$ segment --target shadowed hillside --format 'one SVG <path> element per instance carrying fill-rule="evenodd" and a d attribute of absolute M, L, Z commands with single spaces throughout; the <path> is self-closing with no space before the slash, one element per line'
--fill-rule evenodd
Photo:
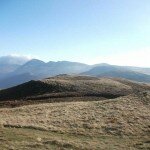
<path fill-rule="evenodd" d="M 98 78 L 86 76 L 75 76 L 61 75 L 55 77 L 47 78 L 43 80 L 33 81 L 33 80 L 23 84 L 5 90 L 1 90 L 0 93 L 0 100 L 27 99 L 46 99 L 56 97 L 62 97 L 89 96 L 97 96 L 107 98 L 115 98 L 121 96 L 127 95 L 132 93 L 145 90 L 150 89 L 150 87 L 145 84 L 141 84 L 132 82 L 125 80 L 123 81 L 118 79 L 118 80 L 110 78 Z"/>

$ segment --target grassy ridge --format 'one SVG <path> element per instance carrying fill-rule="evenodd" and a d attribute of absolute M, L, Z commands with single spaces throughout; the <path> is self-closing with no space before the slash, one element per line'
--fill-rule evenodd
<path fill-rule="evenodd" d="M 25 99 L 35 99 L 33 100 L 40 99 L 45 99 L 57 97 L 62 97 L 89 96 L 96 96 L 108 98 L 115 98 L 121 96 L 127 95 L 132 93 L 135 91 L 137 92 L 143 90 L 150 90 L 150 86 L 148 86 L 143 84 L 135 83 L 125 80 L 124 82 L 121 80 L 110 79 L 104 78 L 97 78 L 85 76 L 55 76 L 57 77 L 48 78 L 43 80 L 35 81 L 31 81 L 20 85 L 15 87 L 0 91 L 0 100 L 4 100 Z"/>

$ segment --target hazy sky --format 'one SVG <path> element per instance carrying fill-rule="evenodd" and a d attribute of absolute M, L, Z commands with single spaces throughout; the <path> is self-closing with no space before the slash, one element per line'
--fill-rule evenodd
<path fill-rule="evenodd" d="M 149 61 L 150 53 L 150 0 L 0 0 L 0 56 L 5 55 L 22 55 L 30 57 L 36 57 L 46 61 L 55 60 L 55 61 L 62 60 L 77 61 L 90 64 L 103 62 L 121 65 L 129 65 L 150 67 L 150 59 Z"/>

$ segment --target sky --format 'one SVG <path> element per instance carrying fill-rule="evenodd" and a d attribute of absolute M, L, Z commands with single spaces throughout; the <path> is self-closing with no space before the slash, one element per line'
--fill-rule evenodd
<path fill-rule="evenodd" d="M 30 58 L 37 58 L 46 61 L 59 61 L 64 60 L 80 62 L 89 64 L 104 63 L 108 63 L 116 65 L 124 65 L 133 66 L 150 67 L 150 62 L 149 58 L 150 54 L 150 0 L 0 0 L 0 56 L 8 55 L 23 56 Z"/>

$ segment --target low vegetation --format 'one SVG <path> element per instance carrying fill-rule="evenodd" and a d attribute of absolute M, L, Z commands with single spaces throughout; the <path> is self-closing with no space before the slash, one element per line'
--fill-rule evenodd
<path fill-rule="evenodd" d="M 93 79 L 87 78 L 86 81 L 78 77 L 64 77 L 57 77 L 53 78 L 47 79 L 41 82 L 49 84 L 53 82 L 65 83 L 65 86 L 68 87 L 75 84 L 80 85 L 81 93 L 82 94 L 83 87 L 87 87 L 87 91 L 90 90 L 90 82 L 91 84 L 91 90 L 95 82 L 95 90 L 100 89 L 99 90 L 111 88 L 113 92 L 119 92 L 119 87 L 121 91 L 129 91 L 121 97 L 121 95 L 112 99 L 98 96 L 86 96 L 82 95 L 76 96 L 72 95 L 69 97 L 60 97 L 61 92 L 52 93 L 60 96 L 51 97 L 51 93 L 47 93 L 47 97 L 43 100 L 41 95 L 39 95 L 40 99 L 36 100 L 37 97 L 33 95 L 23 100 L 0 101 L 0 141 L 1 149 L 5 150 L 9 149 L 14 150 L 24 150 L 28 149 L 35 150 L 45 150 L 47 149 L 54 150 L 58 149 L 63 150 L 110 150 L 125 150 L 129 149 L 133 150 L 142 149 L 149 150 L 150 148 L 150 94 L 149 85 L 118 79 L 99 79 L 95 78 Z M 87 86 L 82 86 L 84 82 Z M 66 95 L 70 94 L 69 90 Z"/>
<path fill-rule="evenodd" d="M 95 96 L 107 98 L 115 98 L 120 96 L 124 96 L 130 94 L 134 92 L 137 92 L 145 90 L 150 90 L 150 86 L 149 86 L 145 84 L 134 83 L 130 81 L 118 79 L 104 78 L 97 78 L 86 76 L 76 76 L 60 75 L 62 76 L 58 76 L 37 81 L 32 81 L 22 84 L 18 86 L 3 90 L 0 91 L 0 100 L 4 101 L 5 100 L 15 100 L 17 99 L 22 100 L 33 99 L 35 100 L 52 98 L 57 97 L 68 97 L 87 96 Z"/>

